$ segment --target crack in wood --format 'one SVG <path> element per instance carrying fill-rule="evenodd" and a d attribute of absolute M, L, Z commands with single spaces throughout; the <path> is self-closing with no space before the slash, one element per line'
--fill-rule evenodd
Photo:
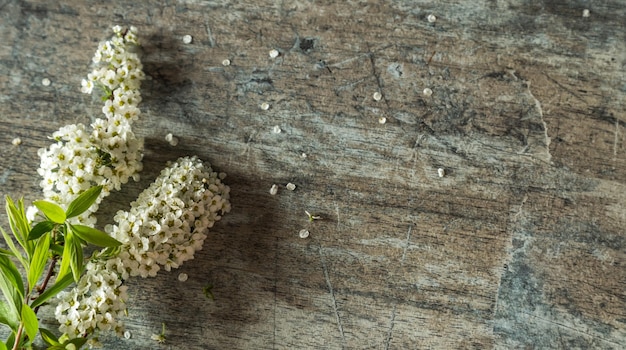
<path fill-rule="evenodd" d="M 384 345 L 384 350 L 388 350 L 391 342 L 393 330 L 394 327 L 396 314 L 397 304 L 394 304 L 393 307 L 391 314 L 390 321 L 389 329 L 387 335 Z"/>
<path fill-rule="evenodd" d="M 338 311 L 338 307 L 337 302 L 332 284 L 330 279 L 327 265 L 324 256 L 321 245 L 319 247 L 319 253 L 323 269 L 325 279 L 332 301 L 333 310 L 335 315 L 338 328 L 341 338 L 342 344 L 341 348 L 344 349 L 345 347 L 345 336 L 342 321 Z"/>

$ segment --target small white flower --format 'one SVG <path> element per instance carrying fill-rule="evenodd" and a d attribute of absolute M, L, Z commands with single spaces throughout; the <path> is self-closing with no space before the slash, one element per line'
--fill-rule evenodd
<path fill-rule="evenodd" d="M 269 193 L 272 195 L 276 195 L 278 191 L 278 186 L 275 184 L 274 183 L 270 189 Z"/>
<path fill-rule="evenodd" d="M 178 143 L 178 138 L 174 137 L 172 133 L 169 133 L 165 136 L 165 140 L 172 146 L 176 146 Z"/>

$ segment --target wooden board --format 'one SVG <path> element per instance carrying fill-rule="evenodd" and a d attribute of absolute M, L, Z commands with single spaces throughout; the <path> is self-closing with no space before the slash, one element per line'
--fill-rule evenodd
<path fill-rule="evenodd" d="M 179 270 L 191 276 L 184 284 L 177 280 L 178 271 L 148 279 L 130 280 L 128 329 L 133 338 L 104 337 L 105 348 L 240 349 L 540 349 L 620 349 L 626 345 L 626 53 L 626 2 L 531 1 L 171 1 L 61 2 L 8 0 L 0 4 L 0 181 L 2 195 L 38 199 L 37 150 L 49 144 L 47 137 L 59 127 L 100 117 L 100 103 L 79 91 L 98 42 L 108 38 L 112 24 L 137 25 L 143 46 L 141 56 L 148 78 L 142 86 L 142 116 L 135 131 L 145 139 L 146 151 L 143 178 L 108 198 L 99 218 L 104 225 L 154 179 L 167 161 L 193 153 L 228 174 L 233 210 L 213 228 L 203 250 Z M 167 326 L 167 344 L 158 346 L 149 336 L 159 332 L 162 322 Z M 173 148 L 163 138 L 170 131 L 181 141 Z M 205 299 L 201 290 L 210 284 L 216 300 Z M 323 217 L 310 223 L 304 210 Z M 276 197 L 268 193 L 273 183 L 281 186 Z M 311 231 L 308 239 L 297 237 L 301 228 Z M 289 181 L 298 187 L 292 192 L 283 188 Z M 22 146 L 11 146 L 14 137 L 22 138 Z M 268 53 L 274 48 L 281 54 L 273 60 Z M 192 35 L 191 44 L 181 42 L 184 35 Z M 431 13 L 438 18 L 433 24 L 426 19 Z"/>

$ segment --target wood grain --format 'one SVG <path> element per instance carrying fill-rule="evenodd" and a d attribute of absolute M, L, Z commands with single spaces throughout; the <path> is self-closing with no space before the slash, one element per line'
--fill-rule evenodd
<path fill-rule="evenodd" d="M 0 5 L 0 179 L 2 194 L 33 200 L 39 196 L 36 150 L 49 144 L 47 137 L 63 125 L 99 118 L 99 102 L 78 91 L 98 42 L 107 38 L 111 24 L 137 25 L 143 46 L 141 56 L 148 79 L 143 84 L 142 118 L 135 129 L 147 141 L 143 178 L 108 198 L 99 219 L 102 225 L 147 187 L 167 161 L 195 153 L 228 176 L 234 210 L 213 228 L 204 250 L 179 270 L 191 276 L 185 284 L 177 281 L 177 271 L 150 279 L 129 281 L 131 298 L 127 323 L 132 339 L 104 337 L 106 348 L 239 349 L 618 349 L 626 345 L 626 144 L 626 60 L 626 3 L 617 0 L 586 4 L 576 1 L 289 1 L 172 1 L 60 2 L 8 0 Z M 148 338 L 167 324 L 167 344 L 159 346 Z M 163 137 L 171 131 L 181 140 L 177 147 L 168 146 Z M 210 284 L 216 300 L 205 299 L 201 290 Z M 297 238 L 302 227 L 312 232 L 308 239 Z M 268 193 L 273 183 L 282 186 L 275 197 Z M 310 223 L 304 210 L 323 217 Z M 292 193 L 283 187 L 290 181 L 298 186 Z M 24 140 L 21 146 L 10 145 L 15 136 Z M 194 37 L 191 44 L 182 44 L 186 33 Z M 271 60 L 269 50 L 278 49 L 280 56 Z M 271 105 L 267 112 L 258 108 L 264 101 Z M 435 23 L 426 21 L 429 13 L 438 16 Z M 433 96 L 424 96 L 422 89 L 432 88 Z M 445 168 L 446 177 L 438 177 L 437 168 Z M 374 91 L 383 94 L 379 102 L 372 98 Z M 41 79 L 50 78 L 52 85 L 42 86 Z"/>

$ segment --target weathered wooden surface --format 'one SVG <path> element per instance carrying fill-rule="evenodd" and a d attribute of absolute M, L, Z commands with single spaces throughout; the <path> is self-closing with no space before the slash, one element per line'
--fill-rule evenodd
<path fill-rule="evenodd" d="M 100 104 L 78 90 L 98 42 L 107 38 L 112 24 L 137 25 L 143 45 L 142 59 L 149 79 L 143 85 L 142 117 L 135 129 L 147 140 L 143 180 L 110 197 L 100 222 L 105 223 L 155 178 L 167 160 L 194 153 L 229 175 L 226 181 L 231 187 L 233 210 L 214 228 L 204 250 L 180 269 L 191 277 L 181 284 L 176 272 L 130 282 L 129 339 L 106 338 L 106 348 L 239 349 L 418 349 L 493 348 L 618 349 L 626 346 L 626 76 L 625 1 L 352 1 L 348 2 L 268 1 L 194 1 L 52 2 L 42 1 L 6 1 L 0 5 L 0 192 L 32 200 L 39 194 L 36 151 L 58 127 L 99 117 Z M 166 322 L 168 343 L 159 346 L 148 338 Z M 276 196 L 269 195 L 271 184 L 296 183 L 293 193 L 282 188 Z M 162 138 L 171 131 L 181 140 L 177 147 L 170 147 Z M 202 286 L 213 284 L 214 302 L 203 297 Z M 310 224 L 304 210 L 324 217 Z M 311 230 L 309 239 L 297 238 L 302 227 Z M 277 59 L 268 58 L 271 48 L 282 52 Z M 181 43 L 185 33 L 194 36 L 191 44 Z M 13 137 L 22 137 L 22 146 L 11 146 Z M 439 18 L 432 24 L 425 19 L 431 12 Z M 447 169 L 445 178 L 436 175 L 439 167 Z M 432 97 L 421 94 L 425 87 L 433 89 Z M 265 112 L 258 107 L 265 101 L 272 106 Z M 41 79 L 50 78 L 51 86 L 42 86 Z M 371 98 L 379 90 L 382 101 Z M 283 133 L 271 133 L 276 124 Z"/>

